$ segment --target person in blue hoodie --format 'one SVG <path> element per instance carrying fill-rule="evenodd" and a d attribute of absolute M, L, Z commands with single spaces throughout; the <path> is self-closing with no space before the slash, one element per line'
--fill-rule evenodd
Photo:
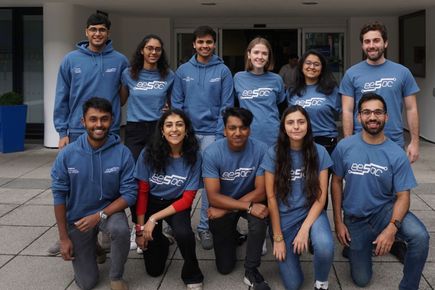
<path fill-rule="evenodd" d="M 97 246 L 96 246 L 98 231 L 111 235 L 111 252 L 110 283 L 111 289 L 128 289 L 127 283 L 122 278 L 129 251 L 129 232 L 128 221 L 124 209 L 136 202 L 137 188 L 137 183 L 134 177 L 134 162 L 129 149 L 120 143 L 120 136 L 109 133 L 113 119 L 112 106 L 108 100 L 102 98 L 94 97 L 83 104 L 83 114 L 82 123 L 86 131 L 77 140 L 60 151 L 53 165 L 51 173 L 55 215 L 59 233 L 60 245 L 60 252 L 64 261 L 72 261 L 76 283 L 80 289 L 91 289 L 98 283 L 99 273 L 96 260 Z"/>
<path fill-rule="evenodd" d="M 87 21 L 87 26 L 85 30 L 87 41 L 78 42 L 76 50 L 69 53 L 65 56 L 60 66 L 57 79 L 53 119 L 55 128 L 58 133 L 60 138 L 58 146 L 61 149 L 69 143 L 74 141 L 85 131 L 81 123 L 81 106 L 90 98 L 94 96 L 102 96 L 111 102 L 114 110 L 114 120 L 111 129 L 112 132 L 119 134 L 121 116 L 119 90 L 120 86 L 121 73 L 128 65 L 128 61 L 126 57 L 113 49 L 112 42 L 109 37 L 111 22 L 105 15 L 97 13 L 90 15 Z"/>
<path fill-rule="evenodd" d="M 171 104 L 173 108 L 180 109 L 184 111 L 191 120 L 196 135 L 200 143 L 200 148 L 201 152 L 218 138 L 223 137 L 223 124 L 221 113 L 225 108 L 233 106 L 233 80 L 230 70 L 214 52 L 216 45 L 216 33 L 210 26 L 200 26 L 194 31 L 193 46 L 196 52 L 188 62 L 180 66 L 175 73 L 175 78 L 171 98 Z M 202 205 L 200 219 L 197 230 L 203 248 L 208 250 L 213 248 L 212 238 L 209 230 L 207 214 L 208 204 L 206 191 L 201 191 Z"/>

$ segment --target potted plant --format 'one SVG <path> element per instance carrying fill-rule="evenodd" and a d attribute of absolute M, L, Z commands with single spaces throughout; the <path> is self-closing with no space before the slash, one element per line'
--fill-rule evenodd
<path fill-rule="evenodd" d="M 24 151 L 24 142 L 26 123 L 27 105 L 23 104 L 23 98 L 20 94 L 13 92 L 8 92 L 0 96 L 0 152 L 7 153 L 20 151 Z"/>

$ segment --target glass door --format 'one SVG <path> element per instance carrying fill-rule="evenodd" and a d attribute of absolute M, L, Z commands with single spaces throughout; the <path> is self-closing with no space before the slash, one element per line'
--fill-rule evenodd
<path fill-rule="evenodd" d="M 338 82 L 340 82 L 343 76 L 344 72 L 345 62 L 344 43 L 344 30 L 328 30 L 324 31 L 320 30 L 312 30 L 304 29 L 303 34 L 303 51 L 310 49 L 314 49 L 318 50 L 323 53 L 326 58 L 328 62 L 328 67 L 335 77 Z"/>

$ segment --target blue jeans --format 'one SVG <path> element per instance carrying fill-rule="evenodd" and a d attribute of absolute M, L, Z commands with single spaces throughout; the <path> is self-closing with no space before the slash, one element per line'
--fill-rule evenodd
<path fill-rule="evenodd" d="M 330 226 L 326 213 L 323 211 L 312 225 L 310 231 L 310 238 L 314 253 L 314 257 L 313 261 L 314 267 L 314 277 L 316 281 L 328 281 L 329 273 L 333 262 L 334 250 L 334 243 Z M 299 289 L 303 285 L 304 276 L 300 264 L 299 255 L 294 253 L 292 244 L 303 222 L 302 220 L 301 222 L 283 232 L 286 246 L 286 258 L 283 262 L 278 262 L 281 277 L 287 290 Z"/>
<path fill-rule="evenodd" d="M 208 231 L 209 229 L 208 219 L 208 215 L 207 211 L 209 206 L 207 195 L 205 188 L 201 191 L 201 201 L 200 220 L 198 225 L 197 226 L 197 231 L 200 232 Z M 206 147 L 213 143 L 216 139 L 215 135 L 204 135 L 196 134 L 196 136 L 200 144 L 200 149 L 201 153 L 203 153 Z"/>
<path fill-rule="evenodd" d="M 351 271 L 351 275 L 354 283 L 360 287 L 364 287 L 370 282 L 372 275 L 372 254 L 373 242 L 380 233 L 389 225 L 392 215 L 393 207 L 393 203 L 388 203 L 375 213 L 366 218 L 358 218 L 345 215 L 344 220 L 351 236 L 350 250 L 349 255 Z M 429 235 L 423 223 L 412 213 L 408 212 L 403 219 L 401 227 L 395 237 L 407 243 L 407 250 L 404 262 L 403 277 L 399 285 L 399 289 L 418 289 L 421 276 L 428 253 L 429 241 Z"/>

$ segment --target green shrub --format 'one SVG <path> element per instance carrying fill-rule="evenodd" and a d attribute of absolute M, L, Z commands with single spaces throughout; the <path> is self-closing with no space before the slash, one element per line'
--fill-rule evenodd
<path fill-rule="evenodd" d="M 23 96 L 15 92 L 11 92 L 13 91 L 5 93 L 4 94 L 0 96 L 0 105 L 22 105 L 23 103 Z"/>

